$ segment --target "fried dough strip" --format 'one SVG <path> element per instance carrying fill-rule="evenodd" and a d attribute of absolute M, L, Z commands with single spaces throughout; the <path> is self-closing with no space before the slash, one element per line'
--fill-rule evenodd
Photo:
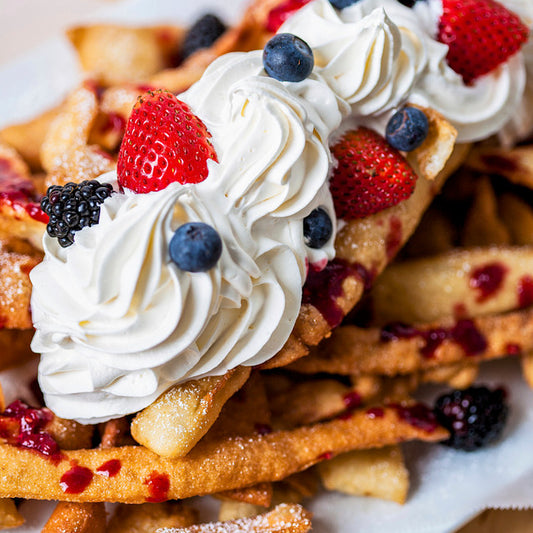
<path fill-rule="evenodd" d="M 38 203 L 39 194 L 36 188 L 36 182 L 32 178 L 28 167 L 16 150 L 0 141 L 0 190 L 2 194 L 0 200 L 0 239 L 6 241 L 15 238 L 28 240 L 35 248 L 40 248 L 43 233 L 45 228 Z"/>
<path fill-rule="evenodd" d="M 493 188 L 490 179 L 484 175 L 477 182 L 473 203 L 465 220 L 461 240 L 462 246 L 468 247 L 473 246 L 486 246 L 495 244 L 504 245 L 511 243 L 511 236 L 503 221 L 499 218 L 496 193 Z"/>
<path fill-rule="evenodd" d="M 410 198 L 392 207 L 365 218 L 348 221 L 338 234 L 335 246 L 337 259 L 353 266 L 353 273 L 347 276 L 342 285 L 342 296 L 335 298 L 332 305 L 337 307 L 343 316 L 347 314 L 361 298 L 366 286 L 384 269 L 415 230 L 423 214 L 450 174 L 458 168 L 471 148 L 467 145 L 459 145 L 454 148 L 457 133 L 454 128 L 437 113 L 430 109 L 424 109 L 430 125 L 428 137 L 422 145 L 406 157 L 419 176 L 414 192 Z M 313 304 L 303 304 L 294 331 L 284 347 L 277 356 L 266 363 L 262 368 L 274 368 L 286 365 L 292 361 L 307 355 L 309 346 L 315 346 L 330 334 L 332 327 Z"/>
<path fill-rule="evenodd" d="M 280 504 L 271 511 L 255 517 L 238 519 L 225 522 L 219 522 L 195 525 L 187 528 L 179 529 L 160 529 L 157 533 L 248 533 L 252 532 L 257 533 L 306 533 L 311 530 L 311 514 L 299 505 L 293 504 Z"/>
<path fill-rule="evenodd" d="M 228 372 L 223 376 L 209 377 L 191 381 L 172 387 L 136 416 L 131 424 L 131 432 L 134 439 L 159 455 L 166 457 L 180 457 L 189 452 L 193 447 L 207 432 L 217 419 L 224 404 L 235 392 L 241 388 L 249 377 L 251 371 L 249 367 L 239 367 Z"/>
<path fill-rule="evenodd" d="M 42 257 L 40 253 L 26 254 L 12 253 L 4 250 L 0 250 L 0 322 L 3 327 L 10 329 L 23 329 L 27 330 L 33 328 L 30 309 L 31 286 L 29 274 L 33 267 L 39 263 Z"/>
<path fill-rule="evenodd" d="M 103 503 L 83 503 L 59 502 L 42 530 L 42 533 L 66 533 L 70 532 L 81 533 L 105 533 L 107 528 L 105 507 Z"/>
<path fill-rule="evenodd" d="M 262 377 L 258 372 L 254 372 L 241 389 L 234 394 L 224 406 L 217 419 L 204 438 L 205 441 L 227 438 L 245 437 L 250 435 L 259 434 L 271 431 L 271 414 Z M 251 504 L 265 508 L 270 506 L 273 492 L 272 483 L 261 483 L 257 485 L 223 492 L 213 495 L 224 501 L 232 501 Z"/>
<path fill-rule="evenodd" d="M 379 278 L 373 287 L 371 292 L 373 323 L 377 325 L 398 321 L 406 323 L 431 322 L 450 316 L 479 316 L 506 312 L 517 308 L 522 281 L 533 273 L 533 247 L 493 246 L 463 250 L 455 249 L 447 253 L 430 257 L 400 262 L 390 265 Z M 492 273 L 496 281 L 501 277 L 499 284 L 494 286 L 492 292 L 488 293 L 483 292 L 483 276 L 488 277 Z"/>
<path fill-rule="evenodd" d="M 108 24 L 95 24 L 88 26 L 78 26 L 67 31 L 67 36 L 76 50 L 83 69 L 100 82 L 106 85 L 114 85 L 122 83 L 140 83 L 146 81 L 151 77 L 168 66 L 170 55 L 176 53 L 179 44 L 183 39 L 186 29 L 173 26 L 141 27 L 131 27 Z"/>
<path fill-rule="evenodd" d="M 156 531 L 157 528 L 182 528 L 191 526 L 198 522 L 198 513 L 190 507 L 186 506 L 180 502 L 166 502 L 162 503 L 149 503 L 138 505 L 134 505 L 120 504 L 116 510 L 108 526 L 107 533 L 143 533 Z"/>
<path fill-rule="evenodd" d="M 324 372 L 345 375 L 355 375 L 374 374 L 390 376 L 412 373 L 462 361 L 473 363 L 486 360 L 503 357 L 510 353 L 533 351 L 533 308 L 501 315 L 481 317 L 468 321 L 469 331 L 484 338 L 487 346 L 477 353 L 468 355 L 458 342 L 448 339 L 444 340 L 436 349 L 431 357 L 425 357 L 421 351 L 426 345 L 422 336 L 417 333 L 414 337 L 388 341 L 381 341 L 381 328 L 362 329 L 354 326 L 345 326 L 337 329 L 332 336 L 323 343 L 306 358 L 294 363 L 291 368 L 299 372 L 310 373 Z M 421 325 L 414 328 L 420 333 L 452 328 L 457 324 L 451 319 L 445 319 L 438 323 Z"/>
<path fill-rule="evenodd" d="M 30 350 L 30 343 L 34 334 L 34 329 L 0 329 L 0 371 L 4 370 L 11 367 L 20 365 L 37 356 Z"/>
<path fill-rule="evenodd" d="M 64 460 L 57 465 L 32 451 L 9 445 L 0 446 L 0 497 L 19 497 L 41 499 L 58 499 L 70 501 L 117 501 L 127 503 L 142 503 L 155 496 L 151 489 L 154 479 L 161 480 L 162 486 L 168 487 L 163 496 L 168 499 L 182 499 L 197 495 L 210 494 L 269 481 L 278 481 L 334 455 L 355 449 L 367 449 L 417 439 L 433 442 L 445 439 L 448 433 L 439 426 L 424 429 L 411 424 L 401 417 L 401 411 L 393 407 L 383 407 L 382 417 L 369 417 L 365 410 L 355 411 L 350 417 L 288 431 L 274 432 L 263 436 L 257 435 L 246 438 L 231 438 L 218 442 L 199 443 L 187 456 L 176 459 L 165 459 L 140 446 L 120 448 L 64 451 Z M 93 472 L 109 460 L 119 460 L 121 467 L 116 476 L 110 477 L 95 475 L 85 490 L 76 494 L 65 493 L 60 484 L 62 476 L 76 464 Z"/>
<path fill-rule="evenodd" d="M 500 175 L 506 178 L 514 184 L 521 185 L 529 188 L 533 188 L 533 145 L 518 146 L 512 150 L 496 147 L 479 146 L 473 150 L 466 161 L 466 165 L 475 170 L 480 172 Z"/>
<path fill-rule="evenodd" d="M 21 525 L 25 522 L 24 518 L 18 512 L 14 502 L 10 499 L 0 499 L 0 529 L 5 529 L 17 527 Z M 1 386 L 0 387 L 0 412 L 3 412 L 5 408 L 5 400 Z"/>
<path fill-rule="evenodd" d="M 404 462 L 402 451 L 399 445 L 395 445 L 377 449 L 352 451 L 334 458 L 329 461 L 325 461 L 317 466 L 324 487 L 329 490 L 336 490 L 346 494 L 362 496 L 370 496 L 393 501 L 403 505 L 406 501 L 409 488 L 409 473 Z"/>
<path fill-rule="evenodd" d="M 533 351 L 530 351 L 522 356 L 522 371 L 525 378 L 529 386 L 533 389 Z"/>
<path fill-rule="evenodd" d="M 0 499 L 0 530 L 14 528 L 21 526 L 25 521 L 21 514 L 18 511 L 13 500 L 9 499 Z"/>

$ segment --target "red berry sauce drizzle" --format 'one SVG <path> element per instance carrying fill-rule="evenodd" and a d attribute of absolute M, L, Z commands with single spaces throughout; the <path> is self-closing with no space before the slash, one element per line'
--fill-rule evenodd
<path fill-rule="evenodd" d="M 512 356 L 517 356 L 522 355 L 522 348 L 520 344 L 514 343 L 508 343 L 505 347 L 505 353 Z"/>
<path fill-rule="evenodd" d="M 114 477 L 118 474 L 120 470 L 122 465 L 120 459 L 113 459 L 104 463 L 96 469 L 96 473 L 104 477 L 109 478 Z"/>
<path fill-rule="evenodd" d="M 22 213 L 24 212 L 32 218 L 40 222 L 48 223 L 48 216 L 40 209 L 38 194 L 33 183 L 30 179 L 18 174 L 11 160 L 4 158 L 0 158 L 0 202 L 9 205 L 17 212 Z"/>
<path fill-rule="evenodd" d="M 170 482 L 169 478 L 167 474 L 161 474 L 154 470 L 146 480 L 145 478 L 144 484 L 148 486 L 150 496 L 145 500 L 148 502 L 155 503 L 162 502 L 168 500 L 168 493 L 170 486 Z"/>
<path fill-rule="evenodd" d="M 274 33 L 278 30 L 283 23 L 292 15 L 302 7 L 311 1 L 309 0 L 286 0 L 286 1 L 275 7 L 270 11 L 267 20 L 266 27 L 267 31 Z"/>
<path fill-rule="evenodd" d="M 430 433 L 434 432 L 438 428 L 438 423 L 432 410 L 428 407 L 420 403 L 405 406 L 401 404 L 393 404 L 389 405 L 396 410 L 399 418 L 412 426 L 427 432 Z"/>
<path fill-rule="evenodd" d="M 508 269 L 500 263 L 494 262 L 480 267 L 474 270 L 470 277 L 469 286 L 478 291 L 476 301 L 480 303 L 484 302 L 492 297 L 502 288 Z"/>
<path fill-rule="evenodd" d="M 381 339 L 384 343 L 402 339 L 410 339 L 418 336 L 424 340 L 424 344 L 420 349 L 420 353 L 426 358 L 433 358 L 439 346 L 446 340 L 450 340 L 459 344 L 467 356 L 475 356 L 484 352 L 487 348 L 487 340 L 476 327 L 472 320 L 462 319 L 464 320 L 458 320 L 454 326 L 450 328 L 435 328 L 427 330 L 419 330 L 411 326 L 400 323 L 392 323 L 384 327 L 381 331 Z"/>
<path fill-rule="evenodd" d="M 385 413 L 384 409 L 380 407 L 372 407 L 366 410 L 366 416 L 371 419 L 382 418 L 384 417 Z"/>
<path fill-rule="evenodd" d="M 350 265 L 345 261 L 341 259 L 333 259 L 323 270 L 317 271 L 311 266 L 309 270 L 306 282 L 303 289 L 302 303 L 312 305 L 318 309 L 332 329 L 339 325 L 344 317 L 344 312 L 338 304 L 336 299 L 343 295 L 343 290 L 342 285 L 345 279 L 350 276 L 358 276 L 364 283 L 366 288 L 370 285 L 373 278 L 372 274 L 365 269 L 362 265 Z"/>
<path fill-rule="evenodd" d="M 90 469 L 78 465 L 73 461 L 70 469 L 63 474 L 60 480 L 60 485 L 63 491 L 67 494 L 79 494 L 85 491 L 93 479 L 93 473 Z"/>
<path fill-rule="evenodd" d="M 402 242 L 402 224 L 401 220 L 396 216 L 391 217 L 389 222 L 390 226 L 389 228 L 389 232 L 386 239 L 386 254 L 389 261 L 394 257 L 399 250 L 401 246 Z"/>
<path fill-rule="evenodd" d="M 102 134 L 111 133 L 115 133 L 119 135 L 123 135 L 126 127 L 126 119 L 121 115 L 115 112 L 110 112 L 106 114 L 104 119 L 100 126 L 100 131 Z"/>
<path fill-rule="evenodd" d="M 524 308 L 533 305 L 533 277 L 526 275 L 519 280 L 518 289 L 518 297 L 519 307 Z"/>
<path fill-rule="evenodd" d="M 0 416 L 0 439 L 5 440 L 9 444 L 35 451 L 57 464 L 64 458 L 56 441 L 45 431 L 46 426 L 52 421 L 53 415 L 51 411 L 45 408 L 38 409 L 30 407 L 20 400 L 16 400 L 10 404 Z"/>
<path fill-rule="evenodd" d="M 343 402 L 347 409 L 351 410 L 355 409 L 361 405 L 362 401 L 360 394 L 355 391 L 350 391 L 343 396 Z"/>

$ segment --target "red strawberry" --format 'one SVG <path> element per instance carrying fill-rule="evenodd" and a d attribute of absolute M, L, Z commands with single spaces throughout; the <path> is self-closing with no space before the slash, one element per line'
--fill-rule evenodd
<path fill-rule="evenodd" d="M 177 99 L 172 93 L 164 91 L 146 92 L 139 98 L 129 119 L 118 156 L 117 169 L 118 181 L 120 185 L 138 193 L 145 193 L 163 189 L 173 182 L 186 183 L 198 183 L 206 179 L 208 173 L 207 164 L 208 158 L 217 161 L 216 152 L 209 140 L 211 136 L 203 122 L 193 114 L 188 105 Z"/>
<path fill-rule="evenodd" d="M 310 0 L 286 0 L 275 7 L 269 12 L 266 27 L 267 31 L 275 33 L 288 18 L 306 4 L 310 2 Z"/>
<path fill-rule="evenodd" d="M 337 217 L 347 220 L 365 217 L 397 204 L 410 197 L 414 190 L 417 176 L 400 152 L 389 145 L 383 137 L 368 128 L 360 128 L 354 131 L 348 131 L 332 149 L 332 153 L 338 162 L 330 182 L 330 188 L 333 198 Z"/>
<path fill-rule="evenodd" d="M 469 84 L 477 78 L 492 71 L 514 54 L 527 42 L 529 33 L 528 27 L 522 23 L 519 17 L 499 3 L 493 0 L 443 0 L 443 13 L 439 22 L 437 39 L 449 46 L 447 61 L 451 68 L 462 76 L 465 83 Z"/>

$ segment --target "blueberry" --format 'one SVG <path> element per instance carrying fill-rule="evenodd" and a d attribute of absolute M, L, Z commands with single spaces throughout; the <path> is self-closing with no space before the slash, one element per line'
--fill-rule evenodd
<path fill-rule="evenodd" d="M 186 34 L 182 47 L 181 54 L 181 59 L 184 60 L 195 52 L 200 49 L 209 47 L 225 32 L 226 28 L 225 24 L 216 16 L 212 14 L 206 14 L 195 22 Z"/>
<path fill-rule="evenodd" d="M 269 76 L 280 81 L 298 82 L 304 80 L 311 74 L 314 64 L 313 52 L 307 43 L 295 35 L 287 33 L 283 33 L 275 36 L 266 44 L 263 54 L 263 62 L 265 70 Z"/>
<path fill-rule="evenodd" d="M 427 137 L 429 126 L 426 115 L 421 111 L 414 107 L 406 106 L 393 115 L 387 124 L 386 129 L 386 138 L 390 145 L 399 150 L 408 152 L 414 150 L 422 144 Z"/>
<path fill-rule="evenodd" d="M 343 9 L 352 5 L 358 2 L 360 0 L 330 0 L 330 2 L 335 8 L 339 9 Z"/>
<path fill-rule="evenodd" d="M 434 411 L 437 419 L 450 433 L 450 438 L 442 443 L 448 446 L 466 451 L 474 451 L 497 440 L 502 434 L 509 410 L 505 400 L 506 396 L 505 391 L 501 388 L 493 390 L 483 386 L 478 386 L 460 390 L 456 390 L 438 397 Z"/>
<path fill-rule="evenodd" d="M 192 272 L 205 272 L 213 268 L 221 256 L 222 250 L 222 241 L 216 230 L 207 224 L 196 222 L 194 223 L 187 223 L 181 226 L 177 229 L 170 242 L 169 249 L 170 257 L 181 270 Z"/>
<path fill-rule="evenodd" d="M 419 1 L 425 1 L 423 0 L 399 0 L 399 2 L 407 7 L 411 8 Z"/>
<path fill-rule="evenodd" d="M 333 227 L 331 219 L 327 212 L 321 208 L 317 208 L 303 220 L 303 229 L 306 245 L 314 249 L 318 249 L 325 245 L 331 237 L 333 231 Z"/>

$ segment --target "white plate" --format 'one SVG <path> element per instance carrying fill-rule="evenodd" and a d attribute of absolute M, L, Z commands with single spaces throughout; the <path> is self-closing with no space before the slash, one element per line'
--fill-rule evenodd
<path fill-rule="evenodd" d="M 505 438 L 497 445 L 473 454 L 453 451 L 440 446 L 416 443 L 405 446 L 412 486 L 408 502 L 404 506 L 368 498 L 355 498 L 332 493 L 319 495 L 308 506 L 315 514 L 313 531 L 319 533 L 442 533 L 454 531 L 485 507 L 528 507 L 533 505 L 533 484 L 527 481 L 533 477 L 533 455 L 530 450 L 533 439 L 533 394 L 522 381 L 516 360 L 486 364 L 480 381 L 506 385 L 510 392 L 512 412 Z M 54 0 L 47 4 L 48 8 L 34 16 L 43 0 L 25 0 L 11 17 L 0 17 L 0 35 L 4 36 L 15 25 L 21 24 L 19 32 L 12 32 L 23 46 L 26 35 L 35 37 L 36 27 L 44 40 L 37 47 L 13 59 L 13 54 L 0 56 L 0 127 L 28 118 L 60 101 L 80 78 L 75 58 L 66 40 L 59 35 L 51 35 L 42 28 L 56 31 L 61 24 L 74 22 L 67 8 L 71 4 L 65 0 Z M 213 9 L 228 20 L 236 20 L 247 0 L 232 0 L 231 5 L 213 0 L 128 0 L 110 3 L 102 10 L 103 0 L 84 0 L 75 14 L 76 21 L 121 21 L 127 23 L 187 23 L 200 13 Z M 39 531 L 50 510 L 50 503 L 29 502 L 21 507 L 29 520 L 27 525 L 17 531 L 31 533 Z M 11 374 L 0 376 L 0 381 L 13 383 L 15 377 Z M 437 393 L 434 389 L 428 392 L 430 397 Z"/>

